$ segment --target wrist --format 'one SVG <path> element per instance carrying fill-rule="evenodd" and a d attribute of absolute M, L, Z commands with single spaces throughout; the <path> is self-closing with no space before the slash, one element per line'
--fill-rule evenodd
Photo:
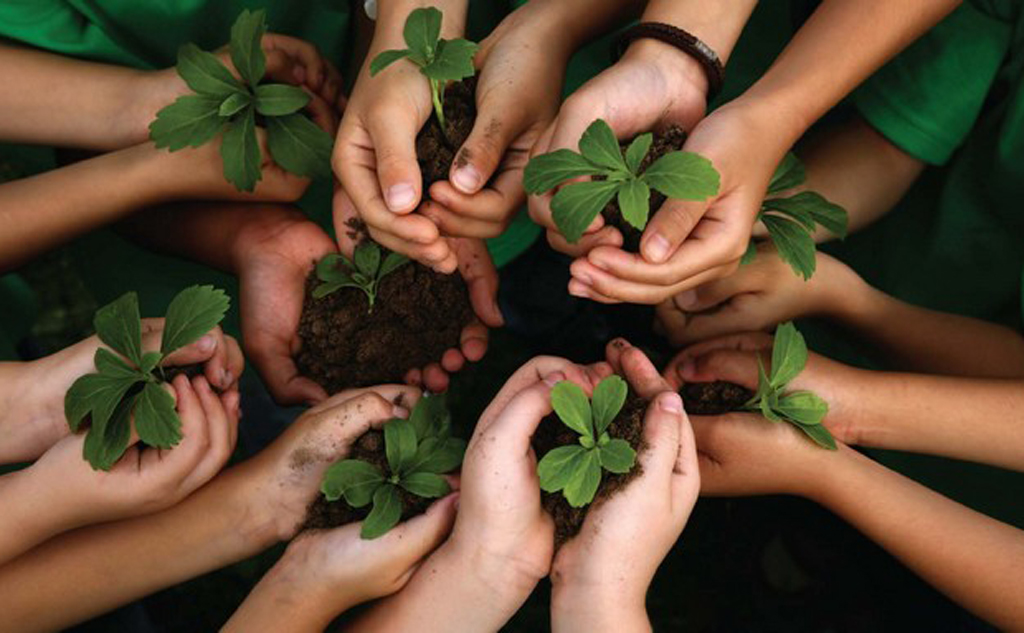
<path fill-rule="evenodd" d="M 159 111 L 176 100 L 180 96 L 189 92 L 187 85 L 179 76 L 174 67 L 158 71 L 134 71 L 122 93 L 123 97 L 119 102 L 119 110 L 114 114 L 117 127 L 115 138 L 120 139 L 118 147 L 128 147 L 146 142 L 149 138 L 149 127 Z M 128 104 L 128 110 L 124 112 L 124 104 Z"/>
<path fill-rule="evenodd" d="M 578 631 L 610 632 L 621 633 L 652 630 L 646 611 L 645 597 L 628 594 L 602 592 L 601 590 L 568 582 L 553 582 L 551 602 L 551 628 L 554 633 Z"/>
<path fill-rule="evenodd" d="M 462 595 L 473 604 L 489 608 L 491 612 L 489 619 L 485 613 L 481 613 L 480 617 L 491 620 L 499 626 L 519 608 L 536 586 L 543 574 L 538 574 L 530 569 L 525 569 L 517 561 L 461 541 L 456 536 L 446 542 L 431 559 L 436 559 L 437 578 L 457 579 L 454 591 Z"/>
<path fill-rule="evenodd" d="M 656 68 L 676 95 L 691 98 L 695 94 L 699 94 L 706 106 L 709 85 L 707 76 L 701 64 L 688 53 L 666 42 L 649 38 L 642 38 L 631 43 L 622 57 L 623 62 L 635 62 Z"/>

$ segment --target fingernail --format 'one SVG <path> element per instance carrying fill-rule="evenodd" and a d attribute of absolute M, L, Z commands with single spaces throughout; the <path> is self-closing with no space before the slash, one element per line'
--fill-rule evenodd
<path fill-rule="evenodd" d="M 697 302 L 697 293 L 695 289 L 691 289 L 678 294 L 675 299 L 675 302 L 678 307 L 685 310 L 693 307 Z"/>
<path fill-rule="evenodd" d="M 301 66 L 296 66 L 293 72 L 293 75 L 297 83 L 301 84 L 305 82 L 305 75 L 306 77 L 305 69 Z"/>
<path fill-rule="evenodd" d="M 662 263 L 668 258 L 669 254 L 670 244 L 668 240 L 660 234 L 656 233 L 650 237 L 645 246 L 645 258 L 654 263 Z"/>
<path fill-rule="evenodd" d="M 403 183 L 390 187 L 387 193 L 387 204 L 390 210 L 394 212 L 405 210 L 415 201 L 415 191 L 411 184 Z"/>
<path fill-rule="evenodd" d="M 574 279 L 574 280 L 569 283 L 568 290 L 570 295 L 581 298 L 590 298 L 590 295 L 586 286 Z"/>
<path fill-rule="evenodd" d="M 674 392 L 668 392 L 659 396 L 659 406 L 662 411 L 674 414 L 681 414 L 683 410 L 683 405 L 682 400 L 679 394 Z"/>
<path fill-rule="evenodd" d="M 224 369 L 221 371 L 220 386 L 225 389 L 229 387 L 234 381 L 233 373 L 230 370 Z"/>
<path fill-rule="evenodd" d="M 565 375 L 561 372 L 555 372 L 548 375 L 543 378 L 543 382 L 548 385 L 552 387 L 565 379 Z"/>
<path fill-rule="evenodd" d="M 478 190 L 482 179 L 481 175 L 477 169 L 470 164 L 457 168 L 452 175 L 452 181 L 456 188 L 462 192 L 468 194 L 473 194 Z"/>
<path fill-rule="evenodd" d="M 211 351 L 215 348 L 216 344 L 216 340 L 213 336 L 209 335 L 205 335 L 197 342 L 197 346 L 200 351 L 205 353 Z"/>
<path fill-rule="evenodd" d="M 402 406 L 397 405 L 393 405 L 393 409 L 392 413 L 393 417 L 397 418 L 404 419 L 408 418 L 409 414 L 409 410 Z"/>

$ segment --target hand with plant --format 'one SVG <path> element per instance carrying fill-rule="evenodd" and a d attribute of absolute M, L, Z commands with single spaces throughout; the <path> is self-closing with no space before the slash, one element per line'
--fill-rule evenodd
<path fill-rule="evenodd" d="M 155 386 L 170 403 L 170 412 L 179 421 L 182 438 L 172 451 L 144 450 L 135 431 L 125 441 L 130 445 L 117 463 L 101 471 L 82 460 L 82 454 L 91 455 L 89 436 L 73 435 L 60 440 L 27 469 L 0 478 L 0 485 L 9 504 L 3 518 L 5 539 L 0 539 L 0 561 L 6 561 L 57 534 L 87 525 L 156 512 L 177 503 L 210 480 L 226 463 L 236 445 L 240 398 L 236 390 L 220 398 L 203 376 L 190 380 L 179 375 L 170 386 Z M 142 408 L 136 406 L 134 424 L 144 430 Z"/>

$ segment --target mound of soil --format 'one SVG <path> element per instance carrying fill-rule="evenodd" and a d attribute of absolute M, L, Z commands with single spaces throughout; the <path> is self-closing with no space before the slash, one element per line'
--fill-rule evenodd
<path fill-rule="evenodd" d="M 641 173 L 662 156 L 670 152 L 681 150 L 687 136 L 684 130 L 675 125 L 662 132 L 654 133 L 652 145 L 647 155 L 642 162 L 640 168 Z M 618 229 L 623 236 L 623 249 L 628 252 L 638 253 L 642 231 L 635 228 L 623 219 L 616 197 L 603 210 L 602 215 L 606 223 Z M 652 189 L 650 197 L 650 218 L 662 205 L 668 199 L 661 193 Z M 621 148 L 624 153 L 630 142 L 621 143 Z"/>
<path fill-rule="evenodd" d="M 553 517 L 555 524 L 555 547 L 559 547 L 578 533 L 583 525 L 588 509 L 594 507 L 611 497 L 642 473 L 642 468 L 639 463 L 629 472 L 622 475 L 602 471 L 602 480 L 593 502 L 588 506 L 577 508 L 571 507 L 561 492 L 552 493 L 542 492 L 541 505 Z M 611 437 L 626 440 L 639 455 L 643 448 L 643 420 L 648 402 L 631 392 L 620 413 L 609 426 L 607 431 Z M 553 448 L 578 443 L 578 435 L 563 424 L 554 413 L 542 421 L 532 440 L 532 445 L 539 460 Z"/>
<path fill-rule="evenodd" d="M 434 182 L 448 179 L 455 154 L 469 136 L 476 119 L 475 93 L 476 85 L 476 77 L 471 77 L 459 82 L 450 84 L 445 91 L 443 107 L 446 121 L 446 130 L 442 131 L 436 117 L 432 114 L 417 136 L 416 143 L 416 151 L 423 178 L 423 192 L 426 197 L 430 185 Z M 461 161 L 468 160 L 468 156 L 459 156 Z"/>
<path fill-rule="evenodd" d="M 302 529 L 328 529 L 365 519 L 372 508 L 372 504 L 359 508 L 352 508 L 343 498 L 329 503 L 321 493 L 308 507 L 306 519 Z M 388 478 L 391 474 L 386 457 L 383 431 L 371 430 L 361 436 L 357 441 L 347 459 L 356 459 L 365 461 L 377 467 Z M 403 509 L 400 521 L 404 521 L 414 516 L 424 513 L 434 500 L 413 495 L 399 487 Z"/>
<path fill-rule="evenodd" d="M 684 410 L 691 415 L 720 415 L 739 410 L 755 395 L 753 391 L 736 384 L 722 381 L 707 383 L 689 383 L 684 385 L 679 392 L 684 403 Z"/>
<path fill-rule="evenodd" d="M 409 262 L 381 280 L 375 303 L 371 312 L 366 294 L 358 288 L 343 288 L 321 299 L 312 297 L 312 290 L 320 283 L 313 270 L 306 281 L 306 293 L 298 331 L 302 345 L 296 361 L 301 373 L 323 386 L 330 395 L 345 389 L 387 383 L 401 383 L 408 371 L 440 360 L 445 350 L 459 347 L 461 330 L 475 318 L 465 283 L 459 274 L 443 275 L 415 262 Z"/>

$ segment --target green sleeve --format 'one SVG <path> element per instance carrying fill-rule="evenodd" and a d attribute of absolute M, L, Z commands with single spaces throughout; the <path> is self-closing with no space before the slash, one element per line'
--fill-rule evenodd
<path fill-rule="evenodd" d="M 893 143 L 916 158 L 931 164 L 944 164 L 972 129 L 1011 43 L 1012 25 L 983 13 L 965 3 L 869 79 L 853 96 L 862 117 Z"/>

